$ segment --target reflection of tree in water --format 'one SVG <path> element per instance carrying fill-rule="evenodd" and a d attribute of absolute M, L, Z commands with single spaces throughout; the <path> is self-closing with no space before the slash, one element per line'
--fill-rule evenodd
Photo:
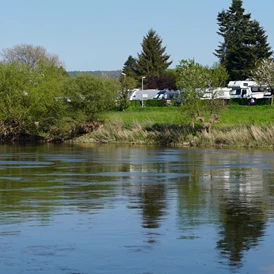
<path fill-rule="evenodd" d="M 217 243 L 217 247 L 220 251 L 222 257 L 228 260 L 228 265 L 232 268 L 238 268 L 242 266 L 243 253 L 258 245 L 259 239 L 264 235 L 265 225 L 266 218 L 261 206 L 256 207 L 253 203 L 252 205 L 244 200 L 237 199 L 229 200 L 228 199 L 224 202 L 223 217 L 223 223 L 221 227 L 219 234 L 221 238 Z"/>
<path fill-rule="evenodd" d="M 206 220 L 202 217 L 208 214 L 207 209 L 205 193 L 200 183 L 199 175 L 199 171 L 192 171 L 193 177 L 183 177 L 179 179 L 177 183 L 178 187 L 178 225 L 181 232 L 181 239 L 194 239 L 198 237 L 195 233 L 195 229 L 202 225 Z"/>
<path fill-rule="evenodd" d="M 143 185 L 139 194 L 140 196 L 140 207 L 142 208 L 143 218 L 143 227 L 146 228 L 158 228 L 160 225 L 160 221 L 162 216 L 165 215 L 165 211 L 167 206 L 166 203 L 166 194 L 165 185 L 163 184 L 154 184 L 150 185 Z"/>

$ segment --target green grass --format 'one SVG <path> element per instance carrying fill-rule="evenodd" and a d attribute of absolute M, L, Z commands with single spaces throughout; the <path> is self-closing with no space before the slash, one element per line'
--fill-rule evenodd
<path fill-rule="evenodd" d="M 179 124 L 187 120 L 187 118 L 184 114 L 179 107 L 146 107 L 142 109 L 131 109 L 119 112 L 108 112 L 101 118 L 105 121 L 109 121 L 122 120 L 125 124 L 129 124 L 133 123 L 137 121 L 141 123 L 149 120 L 153 123 L 162 124 Z"/>
<path fill-rule="evenodd" d="M 200 147 L 213 146 L 242 147 L 263 147 L 274 148 L 274 108 L 271 106 L 258 106 L 229 105 L 222 113 L 218 123 L 213 124 L 211 131 L 205 131 L 202 124 L 196 122 L 194 127 L 192 119 L 186 115 L 182 108 L 178 107 L 164 107 L 136 109 L 131 109 L 121 112 L 108 112 L 102 117 L 103 123 L 99 129 L 74 140 L 74 142 L 83 143 L 99 142 L 104 143 L 123 143 L 146 144 L 169 145 L 177 146 L 186 145 L 194 145 Z"/>
<path fill-rule="evenodd" d="M 184 112 L 182 108 L 178 107 L 149 107 L 141 109 L 134 109 L 126 110 L 122 112 L 108 112 L 101 118 L 106 121 L 110 121 L 121 120 L 126 124 L 130 124 L 137 121 L 141 123 L 148 120 L 153 123 L 162 124 L 178 124 L 190 122 L 191 118 L 187 116 Z M 246 125 L 264 125 L 268 126 L 273 124 L 274 120 L 274 107 L 268 105 L 256 106 L 230 105 L 221 113 L 220 120 L 216 125 L 221 127 L 225 126 Z"/>
<path fill-rule="evenodd" d="M 232 105 L 227 108 L 227 110 L 222 113 L 219 125 L 227 126 L 242 125 L 264 125 L 268 126 L 273 124 L 274 120 L 274 107 L 267 105 L 263 106 L 246 106 Z"/>

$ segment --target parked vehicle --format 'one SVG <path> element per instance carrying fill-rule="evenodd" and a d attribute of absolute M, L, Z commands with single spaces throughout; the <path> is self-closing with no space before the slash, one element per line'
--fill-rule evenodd
<path fill-rule="evenodd" d="M 168 90 L 162 90 L 158 91 L 158 93 L 154 96 L 153 100 L 154 99 L 160 100 L 158 99 L 163 99 L 164 95 L 167 91 Z"/>
<path fill-rule="evenodd" d="M 249 99 L 253 98 L 257 100 L 257 99 L 270 98 L 271 96 L 271 92 L 266 88 L 258 85 L 255 81 L 250 80 L 246 80 L 244 81 L 230 81 L 228 85 L 229 88 L 231 88 L 230 94 L 230 98 L 245 98 Z"/>
<path fill-rule="evenodd" d="M 208 88 L 208 89 L 202 91 L 201 94 L 201 99 L 216 99 L 229 100 L 230 98 L 230 93 L 232 89 L 227 87 L 217 87 L 219 88 L 212 89 Z"/>
<path fill-rule="evenodd" d="M 172 101 L 176 101 L 176 103 L 180 103 L 181 99 L 181 92 L 179 90 L 173 91 L 165 90 L 161 90 L 155 95 L 154 99 L 161 100 L 161 99 L 164 100 L 165 104 L 168 105 L 172 104 Z"/>
<path fill-rule="evenodd" d="M 134 91 L 133 89 L 130 95 L 129 100 L 144 100 L 153 99 L 155 95 L 160 91 L 156 89 L 148 89 L 144 90 L 140 89 L 135 89 Z"/>

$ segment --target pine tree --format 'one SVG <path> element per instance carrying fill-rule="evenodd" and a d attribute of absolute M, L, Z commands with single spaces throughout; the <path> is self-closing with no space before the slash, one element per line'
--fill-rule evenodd
<path fill-rule="evenodd" d="M 255 63 L 259 60 L 270 57 L 272 54 L 271 48 L 267 41 L 267 36 L 264 29 L 260 26 L 259 22 L 255 20 L 251 20 L 251 13 L 245 13 L 245 10 L 242 6 L 244 1 L 240 0 L 232 0 L 232 4 L 227 11 L 223 11 L 219 13 L 217 18 L 219 29 L 218 34 L 223 37 L 223 41 L 216 50 L 214 54 L 218 57 L 220 62 L 227 70 L 231 80 L 243 80 L 250 77 L 251 71 L 255 66 Z"/>
<path fill-rule="evenodd" d="M 164 73 L 167 68 L 171 65 L 172 61 L 168 61 L 170 56 L 165 53 L 167 47 L 162 47 L 162 40 L 158 34 L 152 29 L 150 29 L 147 34 L 143 39 L 142 46 L 142 51 L 139 55 L 138 53 L 137 66 L 140 74 L 149 77 L 150 75 L 154 75 L 159 76 Z"/>
<path fill-rule="evenodd" d="M 127 60 L 124 64 L 122 71 L 125 74 L 129 77 L 131 77 L 137 80 L 139 75 L 137 67 L 136 59 L 134 58 L 130 55 Z"/>

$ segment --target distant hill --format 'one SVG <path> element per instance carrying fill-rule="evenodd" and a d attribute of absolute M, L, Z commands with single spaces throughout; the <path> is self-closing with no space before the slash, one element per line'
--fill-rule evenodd
<path fill-rule="evenodd" d="M 99 76 L 110 78 L 118 79 L 120 76 L 122 72 L 121 70 L 107 71 L 102 71 L 98 70 L 100 71 L 68 71 L 67 73 L 72 76 L 75 76 L 82 73 L 89 73 L 94 75 Z"/>

